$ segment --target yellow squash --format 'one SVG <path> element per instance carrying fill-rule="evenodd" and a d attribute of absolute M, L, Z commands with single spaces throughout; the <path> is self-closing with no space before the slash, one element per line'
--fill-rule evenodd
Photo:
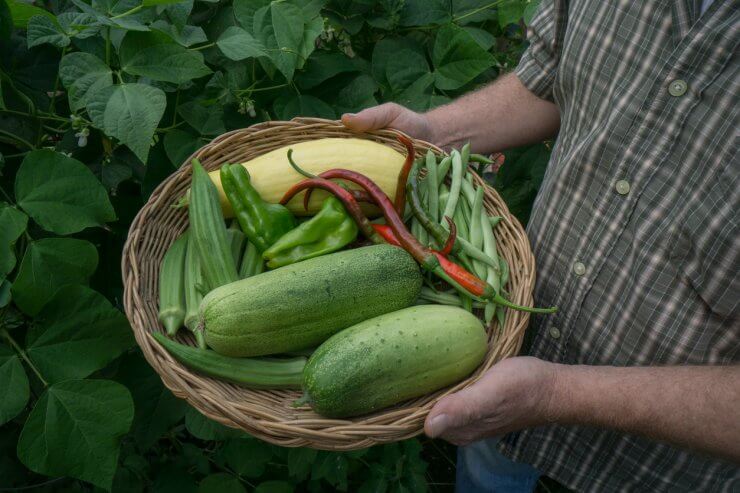
<path fill-rule="evenodd" d="M 373 141 L 354 138 L 323 138 L 284 146 L 241 164 L 249 171 L 253 185 L 263 199 L 269 202 L 277 203 L 291 186 L 305 178 L 291 167 L 287 157 L 288 149 L 293 149 L 293 159 L 303 169 L 314 174 L 335 168 L 344 168 L 364 174 L 380 186 L 391 199 L 395 196 L 398 176 L 406 157 L 392 148 Z M 303 192 L 299 194 L 288 203 L 288 207 L 295 215 L 314 215 L 320 208 L 328 193 L 317 189 L 312 195 L 308 211 L 303 208 Z M 219 190 L 220 199 L 225 217 L 232 217 L 233 213 L 223 191 L 218 170 L 210 172 L 211 178 Z M 377 208 L 363 206 L 367 214 L 377 214 Z M 351 183 L 352 188 L 360 188 Z"/>

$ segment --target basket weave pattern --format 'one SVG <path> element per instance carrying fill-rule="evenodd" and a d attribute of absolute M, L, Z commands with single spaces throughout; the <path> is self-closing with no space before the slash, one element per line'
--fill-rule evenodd
<path fill-rule="evenodd" d="M 474 382 L 498 360 L 517 354 L 529 316 L 525 313 L 507 309 L 504 327 L 499 327 L 495 319 L 487 329 L 489 348 L 484 363 L 466 380 L 435 393 L 365 416 L 344 420 L 322 418 L 307 407 L 294 408 L 292 404 L 301 392 L 282 390 L 253 390 L 201 375 L 186 368 L 170 356 L 151 336 L 152 331 L 165 332 L 157 320 L 159 267 L 165 251 L 188 226 L 187 210 L 171 207 L 190 186 L 191 172 L 190 160 L 196 156 L 209 171 L 228 163 L 243 162 L 285 145 L 326 137 L 357 137 L 369 139 L 391 146 L 403 154 L 405 150 L 396 139 L 397 131 L 384 130 L 361 134 L 351 133 L 338 122 L 320 119 L 302 118 L 286 122 L 266 122 L 224 134 L 200 149 L 154 191 L 131 225 L 122 258 L 125 310 L 143 354 L 170 390 L 209 418 L 275 444 L 291 447 L 305 446 L 327 450 L 351 450 L 412 437 L 421 433 L 426 415 L 437 400 Z M 520 223 L 512 216 L 496 191 L 486 186 L 485 205 L 489 214 L 504 216 L 496 229 L 497 247 L 510 266 L 510 278 L 506 288 L 513 302 L 531 306 L 534 277 L 534 261 L 526 235 Z M 413 139 L 418 156 L 424 155 L 429 148 L 440 155 L 442 149 L 423 141 Z M 180 342 L 195 346 L 194 338 L 183 328 L 177 337 Z M 483 181 L 475 174 L 477 186 L 485 186 Z"/>

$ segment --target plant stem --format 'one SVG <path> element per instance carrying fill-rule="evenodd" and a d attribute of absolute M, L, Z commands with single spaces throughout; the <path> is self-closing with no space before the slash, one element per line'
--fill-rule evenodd
<path fill-rule="evenodd" d="M 141 10 L 144 6 L 145 5 L 141 4 L 127 11 L 112 17 L 109 19 L 114 20 L 119 19 L 133 14 Z"/>
<path fill-rule="evenodd" d="M 36 148 L 36 146 L 21 137 L 1 129 L 0 130 L 0 134 L 5 135 L 13 139 L 22 144 L 23 144 L 31 150 L 37 149 Z"/>
<path fill-rule="evenodd" d="M 36 375 L 45 387 L 48 387 L 48 383 L 43 377 L 39 371 L 34 364 L 30 360 L 25 352 L 5 329 L 0 329 L 0 334 L 5 337 L 8 342 L 18 354 L 26 363 Z"/>
<path fill-rule="evenodd" d="M 498 0 L 483 6 L 461 15 L 453 18 L 453 22 L 457 22 L 468 17 L 476 14 L 482 11 L 490 8 L 496 6 L 505 0 Z"/>
<path fill-rule="evenodd" d="M 0 187 L 0 191 L 9 203 L 14 204 L 16 204 L 15 203 L 10 196 L 1 185 Z M 11 156 L 7 156 L 5 157 L 9 157 Z"/>
<path fill-rule="evenodd" d="M 176 98 L 174 107 L 173 112 L 173 117 L 171 126 L 174 128 L 176 126 L 177 122 L 177 113 L 179 104 L 180 94 L 180 90 L 179 87 L 176 93 Z"/>
<path fill-rule="evenodd" d="M 252 89 L 250 92 L 258 92 L 272 90 L 288 86 L 287 82 L 286 84 L 282 84 L 273 86 Z"/>
<path fill-rule="evenodd" d="M 59 73 L 57 70 L 56 78 L 54 83 L 52 95 L 48 110 L 49 114 L 54 112 L 57 93 L 60 80 Z M 62 50 L 61 57 L 59 58 L 64 58 L 68 50 L 69 46 L 65 46 Z"/>
<path fill-rule="evenodd" d="M 206 49 L 215 46 L 216 43 L 215 42 L 211 42 L 197 47 L 191 48 L 189 49 L 196 51 Z"/>
<path fill-rule="evenodd" d="M 110 33 L 110 27 L 106 27 L 105 44 L 105 53 L 106 65 L 110 66 L 110 51 L 111 46 Z"/>
<path fill-rule="evenodd" d="M 37 118 L 41 119 L 58 121 L 68 123 L 70 120 L 63 118 L 59 117 L 43 112 L 38 112 L 34 114 L 14 110 L 6 109 L 0 109 L 0 113 L 4 113 L 13 114 L 33 118 Z"/>

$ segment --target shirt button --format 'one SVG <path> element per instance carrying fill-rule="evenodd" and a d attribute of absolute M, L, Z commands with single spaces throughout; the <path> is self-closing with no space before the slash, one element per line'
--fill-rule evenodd
<path fill-rule="evenodd" d="M 615 183 L 615 188 L 618 194 L 622 195 L 626 195 L 629 193 L 630 189 L 630 185 L 628 181 L 624 180 L 620 180 Z"/>
<path fill-rule="evenodd" d="M 551 327 L 549 330 L 549 334 L 553 339 L 557 339 L 560 338 L 561 333 L 560 333 L 559 329 L 555 327 Z"/>
<path fill-rule="evenodd" d="M 679 97 L 685 94 L 688 88 L 687 84 L 684 80 L 680 79 L 676 79 L 669 84 L 668 90 L 669 94 L 675 97 Z"/>
<path fill-rule="evenodd" d="M 585 274 L 586 270 L 586 265 L 581 262 L 576 262 L 573 267 L 573 270 L 576 275 L 581 276 Z"/>

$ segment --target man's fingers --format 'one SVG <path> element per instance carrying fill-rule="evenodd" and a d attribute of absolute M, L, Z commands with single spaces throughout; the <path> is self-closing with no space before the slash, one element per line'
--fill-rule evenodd
<path fill-rule="evenodd" d="M 470 420 L 471 403 L 467 397 L 467 392 L 463 391 L 447 396 L 440 400 L 431 410 L 425 421 L 424 430 L 425 434 L 431 438 L 442 437 L 457 428 L 465 426 Z"/>
<path fill-rule="evenodd" d="M 350 129 L 359 132 L 381 129 L 387 127 L 392 121 L 398 117 L 403 108 L 395 103 L 386 103 L 381 105 L 366 109 L 354 114 L 351 113 L 343 114 L 341 119 L 343 124 Z"/>

